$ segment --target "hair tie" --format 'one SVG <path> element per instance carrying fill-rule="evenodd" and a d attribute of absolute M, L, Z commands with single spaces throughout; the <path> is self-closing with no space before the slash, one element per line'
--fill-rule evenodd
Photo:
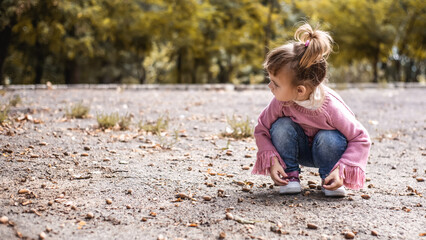
<path fill-rule="evenodd" d="M 310 42 L 310 40 L 307 40 L 305 44 L 305 47 L 308 47 Z"/>

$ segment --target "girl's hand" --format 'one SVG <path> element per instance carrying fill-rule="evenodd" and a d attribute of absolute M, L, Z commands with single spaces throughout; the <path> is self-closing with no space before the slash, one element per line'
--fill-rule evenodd
<path fill-rule="evenodd" d="M 288 181 L 281 178 L 287 177 L 287 174 L 285 173 L 283 168 L 279 162 L 277 157 L 273 157 L 270 162 L 274 161 L 273 166 L 270 167 L 270 175 L 275 184 L 280 186 L 287 185 L 288 183 Z"/>
<path fill-rule="evenodd" d="M 335 170 L 330 173 L 328 177 L 326 177 L 324 181 L 323 186 L 325 189 L 333 191 L 337 189 L 343 185 L 343 180 L 339 175 L 339 168 L 338 166 Z"/>

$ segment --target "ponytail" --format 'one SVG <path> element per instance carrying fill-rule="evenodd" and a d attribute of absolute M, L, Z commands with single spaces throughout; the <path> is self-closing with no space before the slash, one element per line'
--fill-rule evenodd
<path fill-rule="evenodd" d="M 326 32 L 320 30 L 314 29 L 307 23 L 298 28 L 295 33 L 294 36 L 297 41 L 303 44 L 306 49 L 301 59 L 300 58 L 299 66 L 304 69 L 308 68 L 314 64 L 326 60 L 328 56 L 331 52 L 331 45 L 333 41 L 330 35 Z"/>

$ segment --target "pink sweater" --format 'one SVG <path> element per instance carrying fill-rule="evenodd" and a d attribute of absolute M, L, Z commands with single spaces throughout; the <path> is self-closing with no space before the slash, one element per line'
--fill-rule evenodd
<path fill-rule="evenodd" d="M 354 189 L 358 189 L 364 187 L 365 177 L 365 170 L 371 144 L 371 141 L 367 132 L 360 122 L 356 120 L 355 116 L 339 95 L 328 87 L 324 87 L 325 91 L 325 98 L 323 104 L 317 110 L 309 110 L 291 101 L 287 102 L 280 102 L 274 98 L 259 116 L 257 125 L 254 134 L 258 148 L 257 160 L 252 172 L 254 174 L 258 174 L 269 175 L 269 169 L 271 166 L 271 158 L 276 156 L 285 168 L 285 164 L 278 153 L 271 141 L 270 130 L 272 124 L 279 118 L 285 116 L 290 118 L 301 126 L 311 142 L 313 138 L 319 130 L 339 130 L 346 138 L 348 142 L 347 148 L 338 163 L 333 167 L 332 171 L 339 166 L 339 176 L 344 179 L 344 185 L 349 188 Z"/>

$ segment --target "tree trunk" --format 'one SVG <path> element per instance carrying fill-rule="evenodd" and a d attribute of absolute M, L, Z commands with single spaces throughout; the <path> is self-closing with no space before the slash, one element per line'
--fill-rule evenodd
<path fill-rule="evenodd" d="M 35 44 L 36 58 L 35 75 L 34 84 L 41 84 L 42 80 L 44 67 L 45 59 L 46 58 L 44 52 L 43 46 L 40 45 L 37 40 L 36 46 Z"/>
<path fill-rule="evenodd" d="M 267 19 L 267 24 L 264 29 L 265 29 L 265 33 L 264 48 L 264 55 L 266 59 L 266 56 L 269 51 L 269 42 L 271 38 L 271 31 L 272 17 L 273 9 L 274 3 L 273 5 L 273 0 L 268 0 L 269 8 Z M 263 82 L 266 83 L 270 82 L 268 78 L 265 74 Z"/>
<path fill-rule="evenodd" d="M 65 78 L 65 83 L 68 84 L 75 84 L 79 82 L 79 75 L 77 63 L 75 59 L 71 60 L 68 60 L 68 58 L 65 62 L 65 72 L 64 70 Z"/>
<path fill-rule="evenodd" d="M 3 85 L 5 84 L 4 80 L 3 71 L 3 66 L 5 61 L 7 57 L 8 49 L 11 41 L 12 35 L 12 27 L 14 23 L 11 23 L 11 24 L 7 26 L 1 31 L 0 32 L 0 84 Z"/>
<path fill-rule="evenodd" d="M 373 61 L 373 83 L 378 83 L 378 68 L 377 66 L 379 61 L 380 47 L 380 43 L 378 43 L 378 44 L 375 55 Z"/>
<path fill-rule="evenodd" d="M 183 53 L 182 49 L 179 49 L 178 52 L 177 57 L 177 61 L 176 59 L 177 63 L 176 62 L 177 70 L 177 83 L 179 84 L 183 83 L 182 80 L 182 75 L 183 59 Z"/>

